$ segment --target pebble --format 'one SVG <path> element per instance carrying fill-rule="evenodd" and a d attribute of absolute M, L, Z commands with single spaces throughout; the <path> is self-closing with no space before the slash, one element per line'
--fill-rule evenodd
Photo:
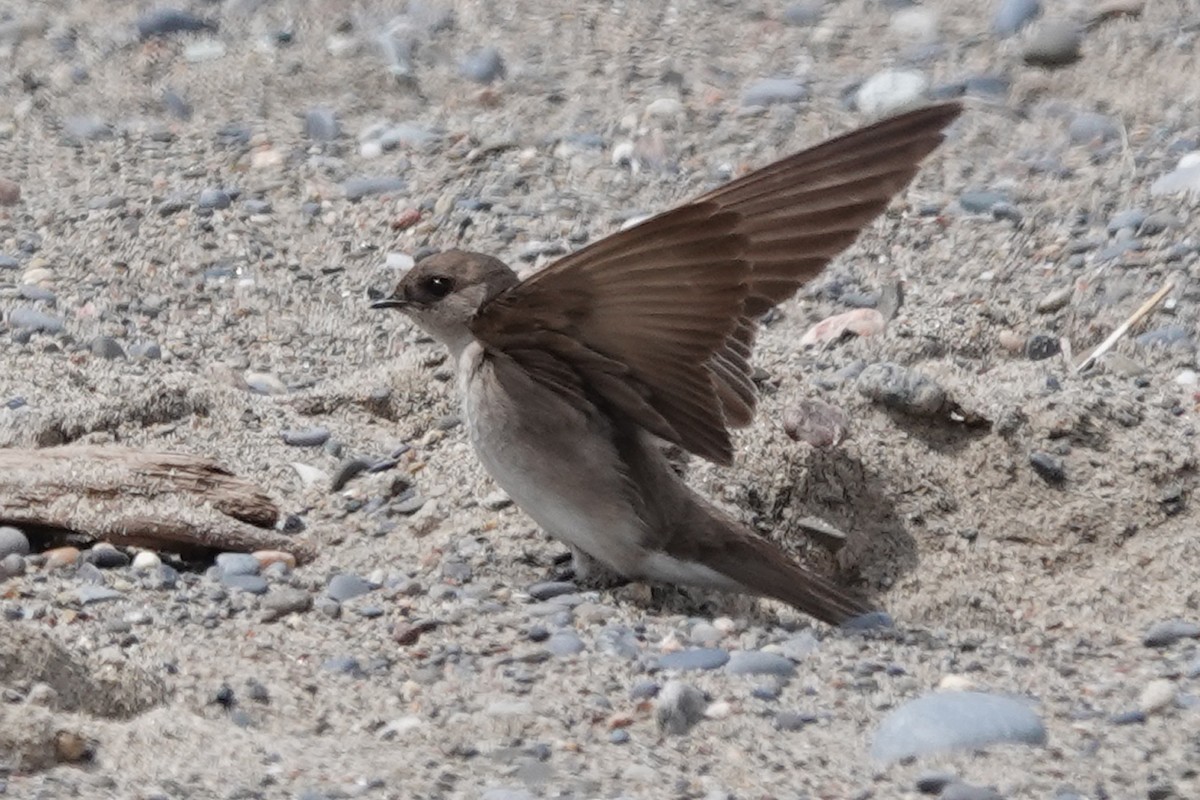
<path fill-rule="evenodd" d="M 197 200 L 197 207 L 203 209 L 212 209 L 219 210 L 229 208 L 232 202 L 229 193 L 222 189 L 209 187 L 201 190 Z"/>
<path fill-rule="evenodd" d="M 1182 159 L 1174 170 L 1157 178 L 1150 186 L 1150 193 L 1154 196 L 1167 196 L 1182 193 L 1200 197 L 1200 155 L 1200 151 L 1189 154 Z"/>
<path fill-rule="evenodd" d="M 251 574 L 222 574 L 220 578 L 221 584 L 227 588 L 234 589 L 257 595 L 262 595 L 267 593 L 269 589 L 269 582 L 261 575 Z"/>
<path fill-rule="evenodd" d="M 343 674 L 352 675 L 358 677 L 364 675 L 364 672 L 359 661 L 355 658 L 351 656 L 336 656 L 326 660 L 321 664 L 324 670 L 338 674 Z"/>
<path fill-rule="evenodd" d="M 294 613 L 302 613 L 311 609 L 313 605 L 313 598 L 308 592 L 298 589 L 285 587 L 269 591 L 261 603 L 262 612 L 261 617 L 262 621 L 267 622 L 274 621 Z"/>
<path fill-rule="evenodd" d="M 1080 59 L 1083 34 L 1083 28 L 1072 20 L 1058 19 L 1048 19 L 1040 22 L 1033 29 L 1024 47 L 1022 55 L 1026 64 L 1048 68 L 1066 66 Z"/>
<path fill-rule="evenodd" d="M 1029 454 L 1030 465 L 1039 476 L 1048 483 L 1055 485 L 1065 482 L 1066 476 L 1064 462 L 1059 458 L 1041 451 L 1035 451 Z"/>
<path fill-rule="evenodd" d="M 940 794 L 941 800 L 1004 800 L 1003 796 L 993 787 L 987 786 L 981 786 L 959 782 L 948 784 Z"/>
<path fill-rule="evenodd" d="M 959 782 L 957 776 L 952 773 L 942 772 L 930 772 L 921 774 L 916 778 L 915 785 L 918 791 L 924 794 L 928 794 L 935 795 L 940 794 L 945 787 L 951 784 Z"/>
<path fill-rule="evenodd" d="M 922 73 L 914 70 L 886 69 L 868 78 L 855 92 L 854 99 L 856 108 L 865 114 L 872 116 L 883 116 L 915 104 L 922 97 L 929 87 L 929 79 Z"/>
<path fill-rule="evenodd" d="M 1046 727 L 1030 706 L 1019 700 L 1003 696 L 968 691 L 935 693 L 904 703 L 885 718 L 875 733 L 870 753 L 875 760 L 888 763 L 912 757 L 953 751 L 982 748 L 997 743 L 1022 743 L 1041 746 L 1046 740 Z"/>
<path fill-rule="evenodd" d="M 881 312 L 873 308 L 859 308 L 831 316 L 815 324 L 805 332 L 799 341 L 801 347 L 810 346 L 838 341 L 850 334 L 862 337 L 878 334 L 884 330 L 886 322 Z"/>
<path fill-rule="evenodd" d="M 998 38 L 1007 38 L 1015 35 L 1036 18 L 1042 11 L 1040 0 L 1001 0 L 992 19 L 992 32 Z"/>
<path fill-rule="evenodd" d="M 804 631 L 799 634 L 788 639 L 780 644 L 780 650 L 783 655 L 792 660 L 798 662 L 803 661 L 818 651 L 820 647 L 820 643 L 814 634 L 808 631 Z"/>
<path fill-rule="evenodd" d="M 161 559 L 155 552 L 147 550 L 143 550 L 136 553 L 132 561 L 132 566 L 135 571 L 140 572 L 146 572 L 157 569 L 162 564 Z"/>
<path fill-rule="evenodd" d="M 204 31 L 217 31 L 218 23 L 197 16 L 188 12 L 172 8 L 158 8 L 147 12 L 138 17 L 136 25 L 139 36 L 143 39 L 180 33 Z"/>
<path fill-rule="evenodd" d="M 331 433 L 328 428 L 320 426 L 306 429 L 288 429 L 281 434 L 283 442 L 289 446 L 302 447 L 318 447 L 324 445 L 329 440 Z"/>
<path fill-rule="evenodd" d="M 892 14 L 889 23 L 889 27 L 893 33 L 902 38 L 919 43 L 932 43 L 938 39 L 940 20 L 937 12 L 926 6 L 915 5 L 899 9 Z"/>
<path fill-rule="evenodd" d="M 91 605 L 114 600 L 121 599 L 124 595 L 120 592 L 106 586 L 93 584 L 85 584 L 76 588 L 75 592 L 78 602 L 83 605 Z"/>
<path fill-rule="evenodd" d="M 662 687 L 657 696 L 655 708 L 655 721 L 660 730 L 669 735 L 683 735 L 704 718 L 708 703 L 703 692 L 691 685 L 680 681 L 669 681 Z"/>
<path fill-rule="evenodd" d="M 1010 202 L 1008 197 L 1005 193 L 991 190 L 970 190 L 962 193 L 959 197 L 958 201 L 961 208 L 969 213 L 985 214 L 993 213 L 996 207 Z"/>
<path fill-rule="evenodd" d="M 256 559 L 260 566 L 260 570 L 265 570 L 275 567 L 282 567 L 282 574 L 286 574 L 296 568 L 296 559 L 292 554 L 284 551 L 274 550 L 260 550 L 252 552 L 251 556 Z"/>
<path fill-rule="evenodd" d="M 947 396 L 944 390 L 932 379 L 898 364 L 887 362 L 868 365 L 857 378 L 856 387 L 861 395 L 890 409 L 921 416 L 932 416 L 940 414 L 947 405 Z"/>
<path fill-rule="evenodd" d="M 1025 343 L 1025 351 L 1026 357 L 1033 361 L 1045 360 L 1061 353 L 1061 345 L 1058 337 L 1043 333 L 1035 333 L 1028 337 Z"/>
<path fill-rule="evenodd" d="M 460 64 L 460 74 L 464 77 L 473 82 L 481 84 L 489 84 L 506 76 L 506 67 L 503 57 L 497 48 L 489 46 L 477 50 L 469 54 Z"/>
<path fill-rule="evenodd" d="M 183 56 L 186 62 L 195 64 L 218 60 L 226 55 L 226 47 L 221 40 L 212 38 L 205 38 L 188 44 L 184 49 Z"/>
<path fill-rule="evenodd" d="M 251 555 L 246 553 L 224 552 L 216 556 L 214 563 L 220 576 L 238 575 L 257 575 L 260 570 L 259 561 Z"/>
<path fill-rule="evenodd" d="M 16 307 L 8 315 L 8 323 L 15 327 L 43 333 L 61 333 L 65 327 L 64 320 L 60 317 L 42 312 L 35 309 L 24 307 Z"/>
<path fill-rule="evenodd" d="M 130 562 L 129 556 L 107 543 L 99 543 L 83 553 L 82 557 L 84 562 L 95 566 L 101 569 L 113 569 L 127 567 Z"/>
<path fill-rule="evenodd" d="M 1135 342 L 1139 345 L 1145 347 L 1180 347 L 1191 346 L 1191 337 L 1188 328 L 1180 325 L 1168 325 L 1148 331 L 1135 337 Z"/>
<path fill-rule="evenodd" d="M 777 730 L 791 732 L 798 731 L 810 724 L 815 723 L 818 719 L 816 715 L 807 712 L 781 711 L 776 714 L 774 721 L 774 725 Z"/>
<path fill-rule="evenodd" d="M 43 553 L 45 569 L 50 570 L 60 569 L 69 566 L 74 566 L 78 561 L 80 557 L 80 551 L 76 548 L 68 546 L 49 549 Z"/>
<path fill-rule="evenodd" d="M 1200 639 L 1200 624 L 1180 619 L 1173 619 L 1155 624 L 1143 635 L 1142 644 L 1147 647 L 1161 648 L 1169 646 L 1185 638 Z"/>
<path fill-rule="evenodd" d="M 763 78 L 752 83 L 744 89 L 741 98 L 741 106 L 746 107 L 762 107 L 780 104 L 789 104 L 803 101 L 808 98 L 809 92 L 805 85 L 797 79 L 787 78 Z"/>
<path fill-rule="evenodd" d="M 162 359 L 162 351 L 160 346 L 154 342 L 141 342 L 130 345 L 129 355 L 135 359 L 150 360 L 158 361 Z"/>
<path fill-rule="evenodd" d="M 10 553 L 0 559 L 0 578 L 21 576 L 25 574 L 27 570 L 27 565 L 24 557 L 16 553 Z"/>
<path fill-rule="evenodd" d="M 1074 286 L 1065 286 L 1058 289 L 1053 290 L 1045 295 L 1036 305 L 1036 311 L 1040 313 L 1052 313 L 1062 309 L 1068 305 L 1074 295 Z"/>
<path fill-rule="evenodd" d="M 403 192 L 407 187 L 407 183 L 403 178 L 382 176 L 378 177 L 359 177 L 346 180 L 342 185 L 342 189 L 346 198 L 351 201 L 358 201 L 368 196 L 392 194 Z"/>
<path fill-rule="evenodd" d="M 328 142 L 336 140 L 341 134 L 341 125 L 334 111 L 323 107 L 317 107 L 307 110 L 304 117 L 304 133 L 306 137 L 315 141 Z"/>
<path fill-rule="evenodd" d="M 578 587 L 573 583 L 562 581 L 547 581 L 534 584 L 529 587 L 527 591 L 531 598 L 540 601 L 545 601 L 557 597 L 573 593 L 577 591 Z"/>
<path fill-rule="evenodd" d="M 94 338 L 91 342 L 89 348 L 90 352 L 97 357 L 106 360 L 112 360 L 123 359 L 127 356 L 120 344 L 113 338 L 109 336 L 101 335 Z"/>
<path fill-rule="evenodd" d="M 557 631 L 546 642 L 547 649 L 556 656 L 565 657 L 578 654 L 585 650 L 585 646 L 582 640 L 574 633 L 570 631 Z"/>
<path fill-rule="evenodd" d="M 1177 690 L 1174 683 L 1168 679 L 1163 678 L 1151 681 L 1144 688 L 1139 697 L 1138 708 L 1147 714 L 1157 712 L 1174 705 L 1177 695 Z"/>
<path fill-rule="evenodd" d="M 1127 209 L 1114 214 L 1109 220 L 1106 229 L 1111 236 L 1126 228 L 1136 230 L 1140 228 L 1148 217 L 1148 213 L 1140 209 Z"/>
<path fill-rule="evenodd" d="M 725 668 L 728 673 L 738 675 L 772 675 L 784 677 L 790 677 L 796 674 L 795 664 L 786 656 L 769 652 L 749 650 L 751 651 L 736 651 L 731 654 Z"/>
<path fill-rule="evenodd" d="M 30 554 L 30 542 L 21 529 L 9 526 L 0 526 L 0 559 L 12 554 L 22 556 Z"/>
<path fill-rule="evenodd" d="M 1094 112 L 1080 112 L 1073 117 L 1068 127 L 1068 135 L 1071 143 L 1076 145 L 1083 144 L 1105 143 L 1120 137 L 1121 127 L 1117 120 L 1107 115 Z"/>
<path fill-rule="evenodd" d="M 247 372 L 244 376 L 244 380 L 249 391 L 257 394 L 268 395 L 281 395 L 289 393 L 286 385 L 276 376 L 266 373 Z"/>
<path fill-rule="evenodd" d="M 730 654 L 723 649 L 715 648 L 693 648 L 665 654 L 658 657 L 658 668 L 665 670 L 691 671 L 700 670 L 712 670 L 723 666 L 730 661 Z"/>
<path fill-rule="evenodd" d="M 793 2 L 784 8 L 781 17 L 786 24 L 794 26 L 808 26 L 819 22 L 824 12 L 825 0 L 800 0 L 800 2 Z"/>
<path fill-rule="evenodd" d="M 0 206 L 13 206 L 20 202 L 21 196 L 21 187 L 17 182 L 4 178 L 0 178 Z"/>
<path fill-rule="evenodd" d="M 344 602 L 366 594 L 372 590 L 372 585 L 362 577 L 351 573 L 338 573 L 331 578 L 326 589 L 328 596 L 339 602 Z"/>

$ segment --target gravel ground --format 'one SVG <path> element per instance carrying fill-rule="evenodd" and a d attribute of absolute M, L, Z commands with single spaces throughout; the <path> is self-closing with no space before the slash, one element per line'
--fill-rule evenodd
<path fill-rule="evenodd" d="M 1193 0 L 1092 3 L 966 2 L 532 3 L 233 0 L 160 8 L 112 0 L 0 4 L 0 448 L 112 443 L 208 456 L 267 490 L 320 555 L 301 567 L 233 556 L 184 563 L 168 551 L 49 551 L 39 531 L 0 530 L 0 795 L 23 798 L 914 798 L 1200 798 L 1200 550 L 1194 509 L 1200 280 L 1200 11 Z M 803 295 L 779 308 L 760 340 L 762 410 L 730 470 L 692 461 L 689 479 L 784 546 L 868 589 L 897 621 L 891 631 L 831 631 L 772 603 L 636 585 L 600 592 L 547 581 L 559 551 L 481 473 L 462 434 L 443 353 L 398 317 L 368 311 L 368 290 L 389 287 L 412 257 L 455 244 L 496 253 L 525 270 L 752 168 L 908 103 L 966 94 L 967 111 L 907 194 Z M 844 414 L 845 440 L 824 448 L 788 437 L 785 422 L 819 402 Z M 1169 280 L 1167 298 L 1090 371 L 1071 366 Z M 799 343 L 815 322 L 858 308 L 870 335 Z M 810 515 L 848 534 L 835 556 L 803 531 Z M 329 491 L 356 457 L 378 466 Z M 917 384 L 947 400 L 915 404 Z M 908 387 L 881 403 L 887 379 Z"/>

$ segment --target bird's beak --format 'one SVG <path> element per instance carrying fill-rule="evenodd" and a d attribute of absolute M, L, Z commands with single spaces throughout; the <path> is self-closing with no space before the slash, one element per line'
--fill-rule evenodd
<path fill-rule="evenodd" d="M 403 309 L 409 305 L 407 301 L 402 296 L 397 293 L 391 295 L 379 300 L 374 301 L 369 305 L 373 309 Z"/>

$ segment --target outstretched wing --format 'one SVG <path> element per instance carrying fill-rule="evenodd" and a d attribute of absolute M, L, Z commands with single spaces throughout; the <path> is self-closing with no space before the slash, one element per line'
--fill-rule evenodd
<path fill-rule="evenodd" d="M 957 102 L 923 108 L 872 124 L 778 161 L 679 207 L 574 252 L 488 302 L 471 322 L 474 335 L 488 347 L 513 359 L 541 381 L 572 394 L 582 386 L 647 430 L 715 463 L 728 463 L 732 456 L 729 428 L 750 423 L 756 398 L 749 361 L 759 316 L 813 278 L 862 231 L 915 176 L 920 162 L 943 141 L 943 131 L 962 111 Z"/>

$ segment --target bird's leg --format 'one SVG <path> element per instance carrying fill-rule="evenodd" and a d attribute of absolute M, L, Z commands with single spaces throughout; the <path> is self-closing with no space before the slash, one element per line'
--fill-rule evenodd
<path fill-rule="evenodd" d="M 621 575 L 585 552 L 571 546 L 568 551 L 560 554 L 554 558 L 554 568 L 551 575 L 552 580 L 573 582 L 582 588 L 595 589 L 609 589 L 618 587 L 629 583 L 629 579 Z"/>

